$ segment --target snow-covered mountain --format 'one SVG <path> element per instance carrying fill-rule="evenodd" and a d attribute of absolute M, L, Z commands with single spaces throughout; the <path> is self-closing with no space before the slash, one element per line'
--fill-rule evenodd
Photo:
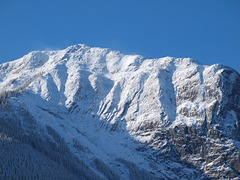
<path fill-rule="evenodd" d="M 38 51 L 32 52 L 17 60 L 0 65 L 0 97 L 1 101 L 0 118 L 0 179 L 20 177 L 28 179 L 185 179 L 238 178 L 240 174 L 240 75 L 231 68 L 218 64 L 210 66 L 203 65 L 193 59 L 168 57 L 156 59 L 148 59 L 138 55 L 125 55 L 119 52 L 101 48 L 91 47 L 84 45 L 75 45 L 63 50 L 53 51 Z"/>

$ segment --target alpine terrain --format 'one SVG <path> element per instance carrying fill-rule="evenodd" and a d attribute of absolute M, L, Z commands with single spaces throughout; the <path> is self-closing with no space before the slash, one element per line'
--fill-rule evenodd
<path fill-rule="evenodd" d="M 234 69 L 218 64 L 210 66 L 200 64 L 195 59 L 166 57 L 157 59 L 150 59 L 137 55 L 127 55 L 104 48 L 98 48 L 80 44 L 69 47 L 63 50 L 51 51 L 34 51 L 17 60 L 0 65 L 0 179 L 117 179 L 134 179 L 138 180 L 159 179 L 240 179 L 240 75 Z"/>

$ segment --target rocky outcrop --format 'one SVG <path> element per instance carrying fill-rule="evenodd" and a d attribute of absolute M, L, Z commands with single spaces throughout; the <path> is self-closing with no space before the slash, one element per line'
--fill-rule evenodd
<path fill-rule="evenodd" d="M 198 168 L 204 171 L 208 176 L 216 178 L 232 178 L 240 176 L 240 162 L 238 149 L 235 145 L 235 141 L 239 141 L 239 108 L 240 96 L 239 92 L 240 86 L 240 75 L 235 71 L 227 67 L 219 65 L 215 65 L 204 70 L 201 75 L 201 71 L 187 77 L 181 77 L 186 81 L 177 86 L 177 91 L 178 95 L 177 103 L 186 101 L 195 103 L 195 105 L 201 102 L 204 102 L 210 104 L 200 111 L 195 107 L 188 108 L 187 106 L 182 106 L 179 112 L 183 117 L 199 119 L 199 124 L 188 125 L 184 124 L 181 124 L 168 128 L 171 136 L 172 142 L 177 150 L 180 154 L 181 158 Z M 202 83 L 200 76 L 204 77 Z M 194 78 L 194 76 L 198 76 L 198 78 Z"/>

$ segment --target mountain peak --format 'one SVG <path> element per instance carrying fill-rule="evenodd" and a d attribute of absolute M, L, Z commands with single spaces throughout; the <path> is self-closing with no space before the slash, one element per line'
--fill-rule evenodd
<path fill-rule="evenodd" d="M 1 89 L 0 96 L 2 107 L 0 111 L 1 118 L 7 119 L 3 127 L 8 127 L 8 117 L 17 120 L 18 125 L 23 129 L 21 134 L 38 134 L 42 132 L 51 137 L 49 141 L 55 143 L 64 143 L 75 156 L 89 165 L 98 164 L 92 168 L 102 176 L 106 176 L 97 167 L 101 161 L 114 168 L 115 172 L 131 172 L 125 168 L 129 166 L 151 171 L 158 178 L 178 179 L 182 178 L 191 179 L 196 172 L 198 178 L 205 178 L 205 175 L 214 178 L 224 177 L 229 178 L 237 177 L 240 171 L 239 149 L 240 131 L 240 91 L 240 75 L 230 68 L 220 65 L 207 66 L 200 63 L 196 60 L 189 58 L 178 58 L 168 57 L 152 59 L 143 57 L 139 55 L 128 55 L 105 48 L 92 47 L 82 44 L 78 44 L 62 50 L 52 51 L 34 51 L 15 61 L 0 65 L 0 85 Z M 190 168 L 186 163 L 191 164 L 195 169 Z M 132 161 L 129 164 L 126 160 Z M 199 170 L 204 171 L 204 175 Z M 117 174 L 122 177 L 121 173 Z"/>
<path fill-rule="evenodd" d="M 88 49 L 91 48 L 91 47 L 85 44 L 75 44 L 77 45 L 73 45 L 66 48 L 66 50 L 73 52 L 79 49 L 84 49 L 84 48 Z"/>

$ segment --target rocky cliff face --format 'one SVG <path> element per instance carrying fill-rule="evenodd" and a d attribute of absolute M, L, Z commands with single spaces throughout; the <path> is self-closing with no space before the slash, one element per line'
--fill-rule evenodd
<path fill-rule="evenodd" d="M 107 49 L 95 48 L 84 45 L 76 45 L 60 51 L 53 51 L 33 52 L 15 61 L 0 65 L 1 109 L 1 130 L 5 137 L 11 137 L 32 147 L 34 145 L 29 140 L 40 136 L 41 142 L 47 140 L 54 144 L 64 144 L 74 158 L 79 160 L 97 176 L 104 179 L 140 179 L 136 172 L 144 172 L 140 177 L 150 179 L 161 178 L 168 179 L 217 178 L 238 178 L 240 174 L 240 161 L 239 157 L 240 145 L 240 129 L 239 125 L 240 117 L 240 75 L 231 68 L 220 65 L 205 66 L 190 58 L 174 58 L 168 57 L 157 59 L 148 59 L 137 55 L 131 56 Z M 68 166 L 63 166 L 66 172 L 63 177 L 68 173 L 77 178 L 83 177 L 90 178 L 69 170 Z M 11 124 L 15 124 L 16 128 L 21 130 L 16 137 L 11 129 Z M 48 158 L 52 157 L 39 147 L 34 148 Z M 70 166 L 75 166 L 79 162 L 75 162 Z"/>

